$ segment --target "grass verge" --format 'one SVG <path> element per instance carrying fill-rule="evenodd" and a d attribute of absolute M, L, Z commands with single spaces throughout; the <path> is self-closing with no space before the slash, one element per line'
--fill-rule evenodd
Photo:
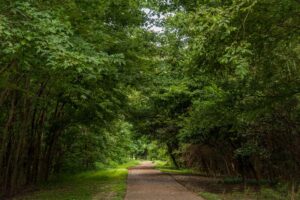
<path fill-rule="evenodd" d="M 179 168 L 179 169 L 174 167 L 173 165 L 166 161 L 154 161 L 155 167 L 157 169 L 158 169 L 163 172 L 173 174 L 183 174 L 181 175 L 187 174 L 185 175 L 191 174 L 200 175 L 200 172 L 198 172 L 192 169 Z"/>
<path fill-rule="evenodd" d="M 255 180 L 247 180 L 247 184 L 249 188 L 242 192 L 237 190 L 238 186 L 242 185 L 242 180 L 239 178 L 227 178 L 222 179 L 214 184 L 216 192 L 211 192 L 211 188 L 209 189 L 200 185 L 198 187 L 194 187 L 190 190 L 203 191 L 198 194 L 206 200 L 290 200 L 291 198 L 287 187 L 283 185 L 279 185 L 273 188 L 267 186 L 271 183 L 265 180 L 261 180 L 258 184 Z M 156 168 L 163 172 L 169 173 L 175 175 L 174 177 L 176 180 L 176 175 L 203 175 L 203 174 L 192 169 L 177 169 L 173 167 L 170 163 L 163 161 L 154 161 Z M 296 195 L 295 199 L 300 200 L 300 190 Z M 261 184 L 261 188 L 258 190 L 254 189 L 254 186 L 256 186 Z M 189 185 L 193 185 L 198 184 L 191 180 Z M 218 190 L 221 188 L 225 191 L 223 193 Z M 185 183 L 188 182 L 188 179 L 185 179 Z M 224 188 L 228 188 L 226 192 Z M 206 181 L 205 184 L 209 184 Z"/>
<path fill-rule="evenodd" d="M 66 175 L 59 178 L 41 186 L 38 190 L 32 193 L 16 197 L 12 200 L 95 200 L 119 200 L 123 199 L 126 191 L 126 180 L 128 172 L 127 168 L 138 164 L 138 161 L 130 161 L 130 162 L 117 166 L 111 169 L 102 169 L 95 171 L 91 171 L 78 174 L 72 176 L 70 175 Z"/>

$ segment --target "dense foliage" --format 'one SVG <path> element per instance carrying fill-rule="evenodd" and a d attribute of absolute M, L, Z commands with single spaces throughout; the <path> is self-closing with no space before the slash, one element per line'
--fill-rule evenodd
<path fill-rule="evenodd" d="M 185 165 L 198 168 L 207 173 L 213 175 L 219 174 L 249 178 L 276 180 L 287 180 L 294 184 L 299 181 L 300 153 L 299 144 L 300 140 L 299 129 L 300 114 L 299 100 L 300 72 L 299 68 L 300 60 L 299 42 L 300 36 L 299 22 L 300 6 L 299 2 L 291 0 L 281 1 L 266 0 L 205 1 L 180 1 L 174 3 L 173 15 L 167 18 L 165 25 L 166 30 L 162 37 L 162 53 L 165 64 L 165 68 L 161 70 L 162 75 L 160 87 L 154 90 L 149 101 L 149 112 L 152 116 L 151 120 L 145 118 L 149 123 L 143 127 L 148 129 L 148 133 L 168 145 L 175 165 Z"/>
<path fill-rule="evenodd" d="M 300 175 L 300 95 L 300 2 L 296 0 L 177 0 L 169 1 L 161 0 L 143 1 L 135 0 L 55 1 L 14 1 L 0 0 L 0 143 L 0 185 L 5 194 L 12 194 L 24 186 L 44 181 L 52 174 L 71 169 L 88 169 L 93 167 L 96 161 L 103 163 L 121 162 L 130 157 L 164 157 L 167 152 L 176 167 L 185 166 L 197 168 L 210 175 L 224 175 L 289 182 L 293 189 L 299 183 Z M 161 31 L 152 31 L 151 26 L 160 27 Z"/>
<path fill-rule="evenodd" d="M 0 183 L 2 191 L 7 194 L 12 194 L 25 185 L 29 186 L 38 182 L 47 180 L 50 175 L 65 169 L 71 170 L 92 168 L 96 161 L 104 163 L 125 161 L 131 154 L 135 147 L 132 141 L 132 126 L 125 121 L 125 114 L 127 102 L 127 90 L 138 81 L 143 70 L 137 63 L 143 63 L 143 55 L 152 48 L 143 49 L 147 42 L 144 38 L 151 37 L 151 33 L 146 33 L 142 26 L 146 18 L 139 1 L 62 1 L 8 1 L 2 0 L 0 8 L 0 37 L 1 43 L 0 58 L 0 127 Z"/>

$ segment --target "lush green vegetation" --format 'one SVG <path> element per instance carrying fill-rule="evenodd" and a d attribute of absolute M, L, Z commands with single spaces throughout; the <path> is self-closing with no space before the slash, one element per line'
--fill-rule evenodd
<path fill-rule="evenodd" d="M 247 186 L 242 186 L 243 182 L 241 178 L 219 177 L 208 177 L 204 174 L 194 169 L 175 168 L 170 162 L 157 160 L 155 162 L 156 168 L 163 172 L 167 173 L 173 176 L 179 183 L 183 184 L 194 185 L 193 188 L 194 192 L 200 190 L 199 195 L 207 200 L 267 200 L 287 200 L 291 199 L 291 193 L 287 192 L 288 190 L 288 185 L 278 185 L 271 187 L 269 182 L 266 180 L 262 180 L 258 181 L 250 179 L 246 181 Z M 211 184 L 210 189 L 204 188 L 200 185 L 197 187 L 198 182 L 193 179 L 199 177 L 204 177 L 203 184 L 207 185 Z M 300 192 L 298 192 L 294 198 L 299 200 L 300 196 Z M 185 183 L 182 183 L 180 178 L 176 176 L 182 177 L 187 176 L 182 181 Z M 238 191 L 240 187 L 244 187 L 243 191 Z"/>
<path fill-rule="evenodd" d="M 85 170 L 94 168 L 97 161 L 106 164 L 111 162 L 122 163 L 133 155 L 139 144 L 134 140 L 132 125 L 126 121 L 126 111 L 128 107 L 128 96 L 134 85 L 141 79 L 139 75 L 147 65 L 143 65 L 143 57 L 146 53 L 150 55 L 151 48 L 143 49 L 149 42 L 152 34 L 141 27 L 145 21 L 146 16 L 141 9 L 143 5 L 137 1 L 71 1 L 16 1 L 0 0 L 0 67 L 0 176 L 1 194 L 11 195 L 21 191 L 25 186 L 29 187 L 47 181 L 52 175 L 65 172 Z"/>
<path fill-rule="evenodd" d="M 164 65 L 157 72 L 150 95 L 146 93 L 141 95 L 140 99 L 148 101 L 148 106 L 143 105 L 142 112 L 137 112 L 138 119 L 136 127 L 143 133 L 165 144 L 175 166 L 196 168 L 200 171 L 213 176 L 220 176 L 241 177 L 245 184 L 247 179 L 266 180 L 270 182 L 284 182 L 289 184 L 290 191 L 294 194 L 299 184 L 299 160 L 300 156 L 299 141 L 300 101 L 299 90 L 300 64 L 299 49 L 299 18 L 300 5 L 298 1 L 290 0 L 279 1 L 267 0 L 258 1 L 252 0 L 240 0 L 208 1 L 196 0 L 194 1 L 173 1 L 163 7 L 158 7 L 170 16 L 164 21 L 165 32 L 161 35 L 161 44 L 160 49 Z M 296 197 L 292 195 L 291 200 Z M 137 105 L 138 110 L 142 109 Z"/>
<path fill-rule="evenodd" d="M 120 165 L 114 167 L 106 169 L 102 169 L 81 173 L 74 175 L 65 175 L 57 177 L 53 180 L 46 184 L 40 187 L 36 192 L 22 195 L 14 199 L 17 200 L 78 200 L 83 200 L 98 199 L 96 200 L 107 199 L 122 200 L 125 195 L 126 188 L 127 168 L 138 164 L 138 161 L 133 161 Z"/>
<path fill-rule="evenodd" d="M 197 175 L 201 175 L 200 172 L 197 171 L 189 168 L 177 168 L 172 164 L 167 161 L 162 161 L 158 160 L 153 163 L 155 163 L 155 167 L 161 171 L 166 173 L 175 174 L 185 174 L 189 175 L 190 174 Z"/>
<path fill-rule="evenodd" d="M 300 181 L 300 33 L 300 2 L 296 0 L 117 0 L 69 0 L 65 1 L 51 0 L 42 1 L 28 0 L 0 0 L 0 188 L 2 196 L 11 196 L 27 188 L 47 182 L 52 177 L 61 173 L 89 170 L 101 165 L 125 163 L 130 158 L 170 159 L 176 168 L 193 168 L 209 176 L 224 176 L 241 178 L 245 185 L 248 179 L 265 180 L 271 183 L 284 183 L 291 194 L 290 198 L 295 200 Z"/>

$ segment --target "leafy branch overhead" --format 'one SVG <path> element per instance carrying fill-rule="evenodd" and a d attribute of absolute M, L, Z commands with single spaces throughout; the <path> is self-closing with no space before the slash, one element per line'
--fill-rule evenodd
<path fill-rule="evenodd" d="M 285 183 L 291 190 L 284 195 L 293 197 L 299 184 L 300 154 L 300 93 L 300 3 L 296 0 L 142 0 L 102 0 L 84 1 L 72 0 L 64 1 L 0 0 L 0 173 L 0 193 L 6 196 L 14 195 L 26 188 L 47 181 L 52 176 L 65 172 L 92 169 L 101 164 L 121 163 L 131 158 L 163 158 L 172 161 L 175 167 L 195 168 L 208 175 L 219 176 L 241 177 L 244 182 L 248 179 L 267 180 L 271 183 Z"/>

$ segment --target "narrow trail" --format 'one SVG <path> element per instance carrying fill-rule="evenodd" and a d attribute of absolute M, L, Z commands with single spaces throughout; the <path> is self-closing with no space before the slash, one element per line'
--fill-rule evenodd
<path fill-rule="evenodd" d="M 128 180 L 127 192 L 125 200 L 205 200 L 189 191 L 183 186 L 176 182 L 170 175 L 163 173 L 158 170 L 154 169 L 154 164 L 148 161 L 142 163 L 138 166 L 130 169 L 129 171 Z"/>

